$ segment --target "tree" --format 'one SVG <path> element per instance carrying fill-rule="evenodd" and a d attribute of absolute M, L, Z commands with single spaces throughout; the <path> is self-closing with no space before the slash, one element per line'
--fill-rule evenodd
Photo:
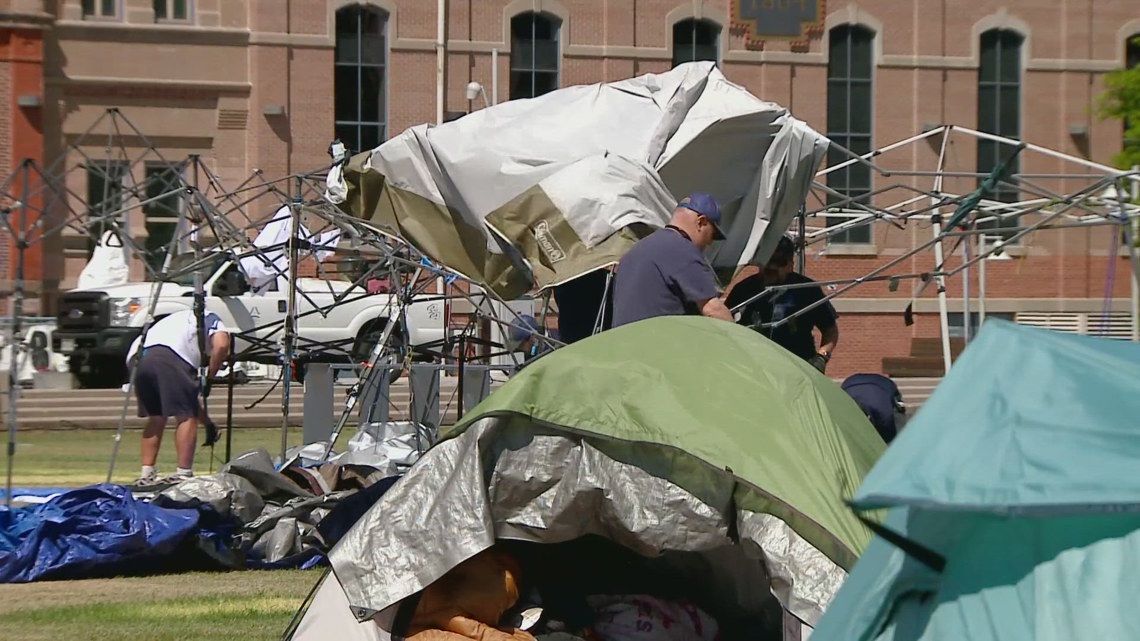
<path fill-rule="evenodd" d="M 1124 127 L 1123 137 L 1124 143 L 1122 151 L 1113 158 L 1113 162 L 1122 169 L 1127 169 L 1140 164 L 1140 65 L 1129 54 L 1128 67 L 1109 72 L 1105 78 L 1106 91 L 1099 97 L 1099 114 L 1102 119 L 1120 120 Z M 1128 48 L 1130 54 L 1134 51 L 1140 51 L 1140 36 L 1131 40 Z"/>

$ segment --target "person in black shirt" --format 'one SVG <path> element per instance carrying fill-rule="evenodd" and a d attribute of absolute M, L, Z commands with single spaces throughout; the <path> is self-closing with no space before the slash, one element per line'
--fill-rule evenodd
<path fill-rule="evenodd" d="M 792 318 L 778 327 L 761 327 L 762 324 L 774 323 L 791 316 L 825 298 L 822 288 L 816 285 L 782 290 L 767 294 L 749 303 L 739 310 L 739 324 L 755 329 L 824 372 L 839 339 L 838 314 L 829 301 Z M 771 259 L 756 274 L 740 280 L 730 291 L 726 304 L 731 309 L 756 297 L 769 287 L 777 285 L 798 285 L 816 282 L 807 277 L 791 271 L 795 248 L 791 239 L 785 236 L 780 241 Z M 820 345 L 816 346 L 813 328 L 818 329 L 821 336 Z"/>

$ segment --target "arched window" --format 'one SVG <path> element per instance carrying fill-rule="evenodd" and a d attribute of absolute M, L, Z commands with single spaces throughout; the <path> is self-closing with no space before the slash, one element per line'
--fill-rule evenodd
<path fill-rule="evenodd" d="M 687 62 L 698 61 L 719 61 L 719 40 L 721 29 L 719 25 L 712 21 L 700 19 L 685 19 L 673 25 L 673 67 Z"/>
<path fill-rule="evenodd" d="M 863 155 L 872 151 L 872 128 L 873 98 L 872 85 L 874 32 L 860 25 L 842 25 L 831 29 L 829 36 L 829 47 L 827 101 L 827 135 L 832 141 L 858 155 Z M 828 186 L 840 195 L 830 195 L 829 200 L 839 208 L 857 212 L 857 204 L 868 204 L 872 183 L 871 169 L 867 164 L 855 162 L 827 174 Z M 869 244 L 873 238 L 871 224 L 861 223 L 852 225 L 831 235 L 832 242 L 844 244 Z M 850 160 L 850 156 L 831 145 L 828 152 L 828 166 L 834 166 Z M 828 217 L 829 226 L 852 221 L 851 217 Z"/>
<path fill-rule="evenodd" d="M 386 66 L 387 58 L 387 34 L 388 14 L 382 10 L 374 7 L 355 5 L 339 9 L 336 14 L 336 30 L 334 90 L 335 136 L 353 152 L 375 149 L 386 137 L 387 106 L 386 102 L 387 86 Z"/>
<path fill-rule="evenodd" d="M 1020 139 L 1020 111 L 1023 35 L 1011 30 L 993 29 L 982 34 L 980 44 L 981 56 L 978 79 L 978 131 L 1013 139 Z M 982 174 L 989 174 L 1016 149 L 1011 145 L 993 141 L 978 139 L 977 144 L 977 171 Z M 1004 182 L 988 198 L 1005 202 L 1015 202 L 1018 198 L 1018 189 Z M 1005 227 L 1018 227 L 1019 221 L 1011 216 L 996 220 L 986 226 L 998 229 Z M 1018 173 L 1019 162 L 1015 158 L 1009 173 Z"/>
<path fill-rule="evenodd" d="M 511 20 L 511 72 L 510 99 L 533 98 L 550 92 L 558 88 L 559 83 L 560 51 L 559 46 L 560 20 L 551 14 L 536 12 L 527 12 L 514 16 Z"/>
<path fill-rule="evenodd" d="M 978 68 L 978 130 L 1005 138 L 1019 139 L 1021 135 L 1021 45 L 1026 40 L 1016 31 L 993 29 L 982 34 L 982 62 Z M 1014 152 L 1015 147 L 992 140 L 978 139 L 978 173 L 989 173 Z M 1009 185 L 1009 180 L 1000 185 L 988 197 L 1001 202 L 1016 202 L 1018 197 L 1018 188 Z M 1019 223 L 1016 217 L 1005 217 L 982 225 L 989 228 L 1017 227 Z M 1016 158 L 1010 166 L 1010 173 L 1021 171 Z M 978 178 L 979 186 L 984 178 Z"/>

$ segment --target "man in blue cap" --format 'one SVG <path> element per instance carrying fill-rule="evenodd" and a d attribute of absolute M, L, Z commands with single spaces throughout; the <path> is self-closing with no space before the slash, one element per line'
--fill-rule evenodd
<path fill-rule="evenodd" d="M 518 367 L 521 369 L 532 361 L 552 351 L 550 344 L 546 341 L 540 341 L 536 337 L 546 334 L 545 328 L 537 319 L 528 314 L 522 314 L 510 323 L 508 337 L 509 341 L 514 347 L 513 352 L 524 352 L 523 363 Z"/>
<path fill-rule="evenodd" d="M 890 444 L 905 425 L 907 420 L 906 407 L 897 384 L 891 379 L 878 373 L 859 373 L 849 376 L 840 386 L 858 404 L 885 442 Z"/>
<path fill-rule="evenodd" d="M 697 192 L 680 201 L 669 224 L 638 242 L 620 261 L 615 272 L 613 302 L 613 327 L 657 316 L 674 315 L 702 315 L 732 322 L 733 318 L 722 298 L 712 269 L 705 260 L 703 252 L 715 241 L 726 238 L 720 228 L 721 212 L 718 203 L 709 193 Z"/>

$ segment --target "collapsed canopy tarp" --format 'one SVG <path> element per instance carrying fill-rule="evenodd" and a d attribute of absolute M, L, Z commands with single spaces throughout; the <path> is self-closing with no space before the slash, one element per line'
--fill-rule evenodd
<path fill-rule="evenodd" d="M 15 583 L 54 579 L 83 578 L 122 572 L 150 565 L 155 566 L 185 542 L 194 542 L 201 524 L 199 511 L 192 509 L 166 509 L 135 500 L 127 488 L 114 485 L 97 485 L 66 492 L 42 504 L 31 507 L 0 510 L 0 583 Z"/>
<path fill-rule="evenodd" d="M 330 552 L 330 561 L 352 614 L 359 620 L 390 620 L 398 603 L 443 576 L 447 571 L 503 538 L 557 544 L 595 533 L 649 558 L 675 551 L 704 558 L 694 578 L 746 609 L 771 598 L 764 585 L 795 615 L 813 625 L 871 536 L 844 505 L 885 446 L 856 404 L 834 382 L 753 330 L 699 316 L 649 319 L 604 332 L 551 353 L 518 374 L 474 409 L 414 466 Z M 310 620 L 318 621 L 329 612 L 313 611 Z M 322 631 L 306 623 L 313 639 Z"/>
<path fill-rule="evenodd" d="M 711 192 L 723 206 L 727 239 L 710 249 L 710 260 L 720 273 L 729 273 L 753 259 L 766 259 L 804 201 L 829 142 L 775 103 L 763 101 L 727 80 L 711 61 L 683 64 L 670 71 L 611 83 L 568 87 L 533 99 L 508 101 L 443 125 L 412 127 L 373 150 L 358 154 L 330 173 L 326 196 L 350 213 L 396 233 L 436 261 L 510 299 L 533 287 L 549 287 L 617 261 L 636 240 L 666 223 L 677 200 L 694 191 Z"/>
<path fill-rule="evenodd" d="M 1075 638 L 1120 641 L 1140 639 L 1140 614 L 1134 604 L 1140 583 L 1140 476 L 1135 473 L 1140 447 L 1140 344 L 1072 335 L 990 319 L 921 410 L 868 475 L 853 502 L 858 510 L 890 509 L 881 538 L 875 537 L 811 637 L 815 641 L 959 641 L 1067 641 Z"/>

